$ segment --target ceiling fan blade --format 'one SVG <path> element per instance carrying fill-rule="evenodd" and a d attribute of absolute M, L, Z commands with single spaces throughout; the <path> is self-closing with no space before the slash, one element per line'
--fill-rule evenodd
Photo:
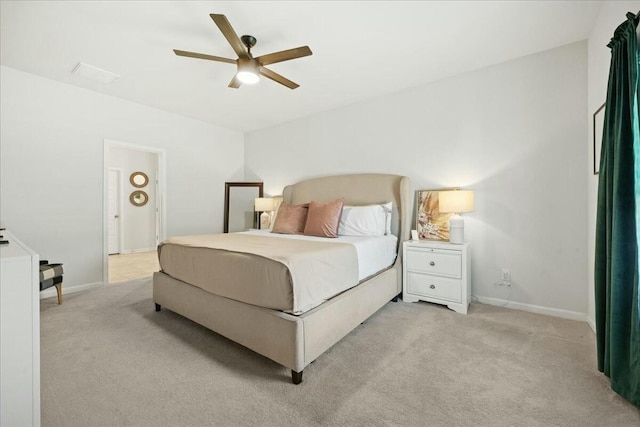
<path fill-rule="evenodd" d="M 173 49 L 174 53 L 179 56 L 190 57 L 195 58 L 215 61 L 228 63 L 235 64 L 236 60 L 231 59 L 227 58 L 210 55 L 186 51 L 175 49 Z"/>
<path fill-rule="evenodd" d="M 228 86 L 228 87 L 232 88 L 236 88 L 236 89 L 240 87 L 242 83 L 238 78 L 236 73 L 231 81 Z"/>
<path fill-rule="evenodd" d="M 216 24 L 233 49 L 240 58 L 248 57 L 248 55 L 244 45 L 240 39 L 231 26 L 225 15 L 219 14 L 210 14 L 210 16 Z"/>
<path fill-rule="evenodd" d="M 261 65 L 267 65 L 280 62 L 302 57 L 312 55 L 312 52 L 308 46 L 304 46 L 300 47 L 291 49 L 268 54 L 256 58 Z"/>
<path fill-rule="evenodd" d="M 292 81 L 262 66 L 260 68 L 260 74 L 263 76 L 292 89 L 296 89 L 299 85 Z"/>

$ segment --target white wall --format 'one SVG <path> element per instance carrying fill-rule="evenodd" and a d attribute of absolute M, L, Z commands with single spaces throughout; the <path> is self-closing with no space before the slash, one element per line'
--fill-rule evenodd
<path fill-rule="evenodd" d="M 2 66 L 0 70 L 0 182 L 0 222 L 44 258 L 65 263 L 65 287 L 101 282 L 103 275 L 103 162 L 104 138 L 165 149 L 167 169 L 166 210 L 167 235 L 222 232 L 223 222 L 224 181 L 243 180 L 243 137 L 241 133 L 40 77 Z"/>
<path fill-rule="evenodd" d="M 514 283 L 511 299 L 534 310 L 583 319 L 587 310 L 586 259 L 587 198 L 586 179 L 587 155 L 583 147 L 587 138 L 586 101 L 586 42 L 580 42 L 388 96 L 245 135 L 245 179 L 264 180 L 266 194 L 279 194 L 285 184 L 314 176 L 356 172 L 375 172 L 405 174 L 411 178 L 414 189 L 432 189 L 457 186 L 474 189 L 476 193 L 476 211 L 465 215 L 467 239 L 472 243 L 472 293 L 484 301 L 496 303 L 509 298 L 507 289 L 496 286 L 502 266 L 510 269 Z"/>
<path fill-rule="evenodd" d="M 595 23 L 589 35 L 588 44 L 588 109 L 587 113 L 589 124 L 589 130 L 587 148 L 589 159 L 587 171 L 588 181 L 588 249 L 587 253 L 588 271 L 588 320 L 595 331 L 594 269 L 595 247 L 595 230 L 598 184 L 598 176 L 593 175 L 593 113 L 606 101 L 608 78 L 611 55 L 607 45 L 612 37 L 616 28 L 625 21 L 627 12 L 639 13 L 640 7 L 640 1 L 609 1 L 602 4 Z"/>
<path fill-rule="evenodd" d="M 123 253 L 154 250 L 156 246 L 156 192 L 155 177 L 158 170 L 158 154 L 119 146 L 111 146 L 108 150 L 108 166 L 122 170 L 120 204 L 121 208 L 120 223 L 122 238 L 120 245 Z M 134 187 L 130 182 L 129 178 L 131 174 L 140 171 L 144 173 L 149 177 L 149 183 L 143 188 Z M 130 194 L 137 190 L 141 190 L 148 194 L 148 202 L 143 206 L 134 206 L 129 199 Z"/>

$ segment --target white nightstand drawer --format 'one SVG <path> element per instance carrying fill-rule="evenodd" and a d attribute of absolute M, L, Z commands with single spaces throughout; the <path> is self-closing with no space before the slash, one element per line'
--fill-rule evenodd
<path fill-rule="evenodd" d="M 452 279 L 444 277 L 433 276 L 419 273 L 407 272 L 407 291 L 412 294 L 425 296 L 460 303 L 461 301 L 461 280 Z"/>
<path fill-rule="evenodd" d="M 461 278 L 462 270 L 462 259 L 460 251 L 453 251 L 412 247 L 407 250 L 406 257 L 406 267 L 408 271 L 421 272 L 446 276 Z"/>

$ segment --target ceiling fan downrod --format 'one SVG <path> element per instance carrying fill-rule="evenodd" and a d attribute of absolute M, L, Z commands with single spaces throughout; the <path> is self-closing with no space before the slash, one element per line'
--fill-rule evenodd
<path fill-rule="evenodd" d="M 251 56 L 251 48 L 257 43 L 257 39 L 254 37 L 250 35 L 243 35 L 242 37 L 241 35 L 241 40 L 246 47 L 248 52 L 249 56 Z"/>

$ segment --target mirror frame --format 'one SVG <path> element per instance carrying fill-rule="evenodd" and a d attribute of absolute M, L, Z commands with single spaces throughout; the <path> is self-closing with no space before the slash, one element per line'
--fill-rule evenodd
<path fill-rule="evenodd" d="M 149 200 L 149 198 L 148 194 L 144 191 L 140 190 L 136 190 L 131 193 L 129 198 L 131 203 L 135 206 L 139 207 L 143 206 L 147 204 Z M 144 197 L 144 201 L 142 202 L 138 202 L 134 199 L 139 195 Z"/>
<path fill-rule="evenodd" d="M 149 184 L 149 179 L 147 175 L 143 172 L 140 171 L 134 172 L 130 175 L 130 184 L 137 188 L 142 188 Z M 137 184 L 134 179 L 138 176 L 142 176 L 144 179 L 144 183 L 142 184 Z"/>
<path fill-rule="evenodd" d="M 229 203 L 230 189 L 234 187 L 255 187 L 259 189 L 259 193 L 258 197 L 263 197 L 263 182 L 225 182 L 225 190 L 224 213 L 224 221 L 223 232 L 228 234 L 229 230 Z"/>

